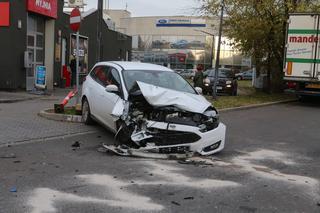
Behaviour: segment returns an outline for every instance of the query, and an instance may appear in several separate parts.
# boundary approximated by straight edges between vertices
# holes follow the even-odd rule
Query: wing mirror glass
[[[110,84],[112,85],[107,85],[105,89],[107,93],[108,92],[113,93],[118,93],[119,92],[119,88],[115,85]]]
[[[195,87],[195,91],[196,90],[198,94],[202,94],[203,92],[202,88],[200,87]]]

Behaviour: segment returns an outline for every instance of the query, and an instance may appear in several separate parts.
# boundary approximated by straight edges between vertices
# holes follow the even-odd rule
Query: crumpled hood
[[[142,94],[146,100],[149,104],[155,107],[174,106],[182,110],[197,113],[203,113],[212,105],[201,95],[186,93],[165,88],[156,86],[142,82],[138,81],[137,82]]]

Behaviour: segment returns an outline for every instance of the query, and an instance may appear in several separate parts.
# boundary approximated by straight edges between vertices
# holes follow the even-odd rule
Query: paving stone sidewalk
[[[0,103],[0,146],[5,144],[22,142],[32,140],[54,137],[73,134],[91,131],[95,131],[97,127],[86,126],[82,124],[51,121],[38,116],[39,111],[46,108],[53,108],[53,103],[59,103],[68,92],[70,90],[59,90],[52,95],[48,96],[37,96],[36,99],[12,103]],[[20,93],[15,95],[18,97]],[[25,95],[24,97],[29,95]]]

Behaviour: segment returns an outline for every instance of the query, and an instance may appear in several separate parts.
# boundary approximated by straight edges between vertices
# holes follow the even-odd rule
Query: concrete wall
[[[0,59],[0,89],[11,89],[24,88],[26,83],[26,73],[24,67],[24,52],[26,49],[26,34],[27,26],[26,22],[27,18],[26,7],[25,1],[10,1],[10,27],[0,27],[0,52],[1,50]],[[22,24],[22,28],[18,30],[18,21],[21,20]],[[6,0],[0,0],[0,2],[9,2]]]

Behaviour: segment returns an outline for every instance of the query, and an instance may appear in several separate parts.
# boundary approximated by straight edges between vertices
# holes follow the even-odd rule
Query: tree
[[[224,0],[225,7],[224,34],[228,37],[234,40],[234,47],[238,49],[245,54],[252,57],[254,65],[256,65],[258,76],[264,67],[267,71],[268,77],[268,91],[273,91],[281,89],[284,51],[287,21],[290,13],[295,12],[315,12],[320,11],[320,2],[316,0]],[[199,0],[201,3],[201,11],[207,16],[211,17],[219,14],[220,6],[220,0]]]

